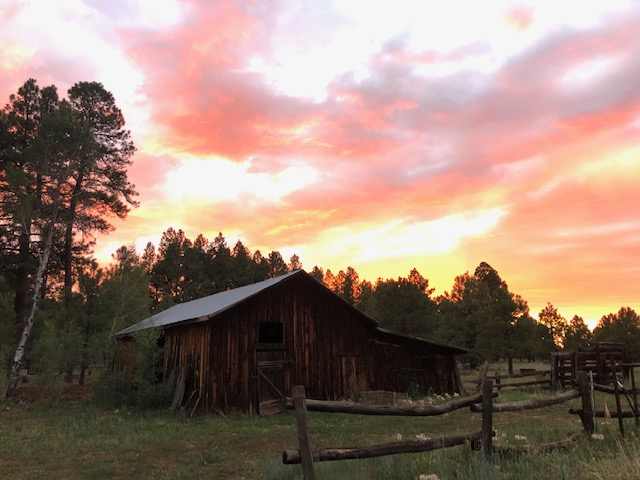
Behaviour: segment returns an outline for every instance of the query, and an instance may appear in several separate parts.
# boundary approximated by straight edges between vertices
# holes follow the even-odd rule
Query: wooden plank
[[[562,449],[569,448],[575,445],[576,441],[580,438],[578,434],[572,434],[566,438],[558,441],[545,443],[536,445],[531,445],[496,447],[495,451],[501,454],[532,454],[537,455],[551,452]]]
[[[588,380],[586,372],[580,371],[577,378],[578,390],[581,398],[583,415],[581,415],[581,419],[585,432],[590,435],[594,433],[595,429],[595,425],[593,412],[594,408],[593,403],[593,397],[591,393],[590,381]]]
[[[640,417],[638,407],[638,396],[636,387],[635,376],[635,369],[636,365],[634,364],[629,365],[630,371],[631,383],[633,399],[634,411],[635,415],[634,416],[635,426],[637,429],[640,425]]]
[[[615,387],[613,387],[597,383],[594,383],[594,390],[610,394],[615,395]],[[639,393],[640,393],[638,389],[634,387],[631,390],[627,389],[624,390],[625,393],[635,395]]]
[[[492,426],[493,414],[493,381],[490,379],[486,379],[482,386],[482,419],[481,442],[482,450],[485,460],[491,460],[493,453],[493,430]]]
[[[482,400],[482,394],[477,394],[466,397],[460,397],[445,403],[436,405],[420,406],[367,405],[350,402],[336,401],[306,400],[306,408],[311,411],[316,411],[365,415],[409,416],[435,416],[440,415],[475,404]],[[287,399],[287,408],[293,408],[294,404],[291,399]],[[491,397],[496,397],[498,393],[493,393]]]
[[[624,426],[620,396],[619,382],[618,382],[616,369],[615,368],[613,373],[614,383],[614,392],[616,405],[618,422],[619,426],[620,433],[623,437],[625,433],[624,430]]]
[[[377,457],[405,453],[416,453],[451,447],[459,445],[463,445],[468,442],[477,442],[481,437],[481,432],[478,433],[421,440],[412,440],[375,445],[367,447],[355,448],[331,448],[321,449],[313,452],[313,459],[318,462],[323,461],[331,461],[353,459],[360,459]],[[301,460],[300,452],[296,450],[285,450],[282,455],[282,462],[285,464],[299,464]]]
[[[493,411],[497,413],[506,412],[510,412],[542,408],[558,404],[564,403],[570,400],[580,397],[580,393],[574,389],[560,394],[552,396],[548,398],[529,400],[509,402],[493,403]],[[475,404],[471,406],[471,411],[476,412],[482,412],[482,407]]]
[[[516,383],[509,383],[503,384],[497,383],[494,388],[498,389],[509,388],[513,388],[526,387],[538,385],[549,385],[551,380],[538,380],[536,381],[531,381]]]
[[[596,410],[592,412],[592,416],[598,418],[610,418],[610,413],[603,410]],[[626,411],[622,410],[622,418],[634,418],[634,411]],[[569,409],[568,412],[569,414],[578,415],[582,416],[584,411],[581,409]]]
[[[315,476],[313,464],[313,460],[307,427],[307,422],[305,402],[305,388],[301,385],[295,385],[292,390],[297,429],[297,434],[299,446],[299,454],[302,466],[304,480],[315,480]]]

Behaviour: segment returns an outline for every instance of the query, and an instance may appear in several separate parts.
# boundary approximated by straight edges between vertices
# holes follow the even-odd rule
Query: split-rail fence
[[[620,432],[624,435],[623,418],[635,418],[636,427],[640,426],[640,416],[638,406],[638,391],[632,369],[640,364],[621,364],[619,368],[627,368],[631,373],[632,390],[625,390],[623,384],[616,379],[613,387],[593,383],[593,375],[578,371],[574,388],[553,395],[547,398],[507,402],[493,402],[501,388],[551,384],[551,379],[517,383],[499,383],[503,379],[539,375],[547,372],[539,372],[502,377],[486,375],[486,371],[480,376],[480,393],[456,398],[442,404],[425,406],[370,405],[339,401],[325,401],[306,399],[304,386],[294,386],[291,398],[286,399],[287,408],[294,411],[297,429],[298,449],[284,450],[281,461],[285,464],[301,464],[304,480],[315,480],[314,462],[370,458],[405,453],[424,452],[466,444],[470,444],[473,450],[481,450],[485,460],[491,460],[496,450],[493,444],[493,415],[504,412],[513,412],[543,408],[564,403],[576,399],[581,398],[581,409],[570,409],[568,413],[579,415],[585,433],[591,435],[595,430],[595,418],[604,416],[603,412],[594,410],[594,390],[615,395]],[[332,448],[312,449],[307,423],[307,411],[314,411],[366,415],[405,416],[437,416],[467,407],[482,415],[481,431],[459,435],[391,442],[366,447],[352,448]],[[501,448],[500,451],[525,451],[538,453],[570,446],[579,436],[577,432],[565,439],[549,443],[519,448]],[[622,411],[621,399],[624,395],[632,411]]]

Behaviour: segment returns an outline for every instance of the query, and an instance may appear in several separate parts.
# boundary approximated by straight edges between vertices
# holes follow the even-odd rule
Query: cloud
[[[638,237],[628,207],[637,203],[640,48],[636,38],[640,25],[638,5],[628,1],[566,3],[529,1],[474,4],[455,0],[433,10],[421,2],[271,2],[197,1],[153,3],[125,0],[110,3],[75,0],[58,9],[23,3],[2,4],[6,27],[0,34],[0,92],[8,93],[30,75],[65,88],[78,79],[102,80],[123,106],[139,148],[130,174],[142,194],[142,204],[109,238],[110,245],[156,239],[167,226],[183,227],[189,234],[227,232],[263,249],[279,248],[303,251],[305,264],[319,263],[336,269],[353,262],[367,276],[402,274],[414,263],[443,290],[456,274],[486,259],[535,306],[551,300],[570,306],[601,295],[603,305],[634,298],[630,285],[637,285],[639,272],[627,269],[628,259],[638,255]],[[595,270],[609,288],[605,293],[591,280]],[[99,250],[108,250],[102,238]]]

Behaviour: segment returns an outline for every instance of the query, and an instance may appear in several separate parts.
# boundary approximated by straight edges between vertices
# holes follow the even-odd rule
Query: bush
[[[175,381],[171,379],[163,382],[161,368],[162,352],[158,347],[158,333],[146,333],[136,337],[136,366],[130,366],[129,370],[105,372],[98,382],[94,390],[96,402],[102,406],[114,408],[125,407],[134,407],[142,409],[155,409],[168,407],[171,402],[175,385]]]
[[[100,406],[112,408],[118,408],[126,406],[134,406],[136,403],[136,388],[133,382],[127,376],[125,372],[105,372],[96,384],[94,388],[94,396],[95,400]]]

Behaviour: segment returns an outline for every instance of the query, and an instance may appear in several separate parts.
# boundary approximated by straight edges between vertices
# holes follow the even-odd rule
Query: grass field
[[[54,400],[47,398],[25,403],[0,403],[0,478],[23,479],[118,479],[141,478],[166,479],[300,479],[300,466],[286,466],[279,463],[282,449],[296,447],[294,419],[286,414],[265,418],[240,416],[183,418],[167,412],[146,412],[100,409],[81,395],[71,395],[71,399]],[[618,435],[615,420],[608,420],[608,424],[598,423],[599,431],[604,434],[604,440],[581,439],[571,450],[544,455],[523,455],[517,458],[498,458],[494,464],[485,464],[478,453],[466,446],[422,454],[409,454],[385,458],[317,464],[318,478],[343,479],[415,479],[420,474],[437,474],[440,479],[627,479],[640,478],[640,440],[634,434],[633,420],[626,420],[628,434],[623,442]],[[397,433],[407,439],[419,434],[431,436],[479,431],[481,418],[465,409],[439,417],[368,417],[337,414],[310,413],[311,440],[316,447],[358,446],[396,440]],[[569,406],[579,406],[575,403],[520,413],[497,414],[494,419],[498,445],[518,445],[557,440],[582,429],[578,418],[567,414]],[[500,400],[517,400],[546,394],[538,392],[509,391],[501,393]],[[614,412],[613,401],[608,398],[609,408]],[[603,399],[599,397],[596,402],[601,408]]]

